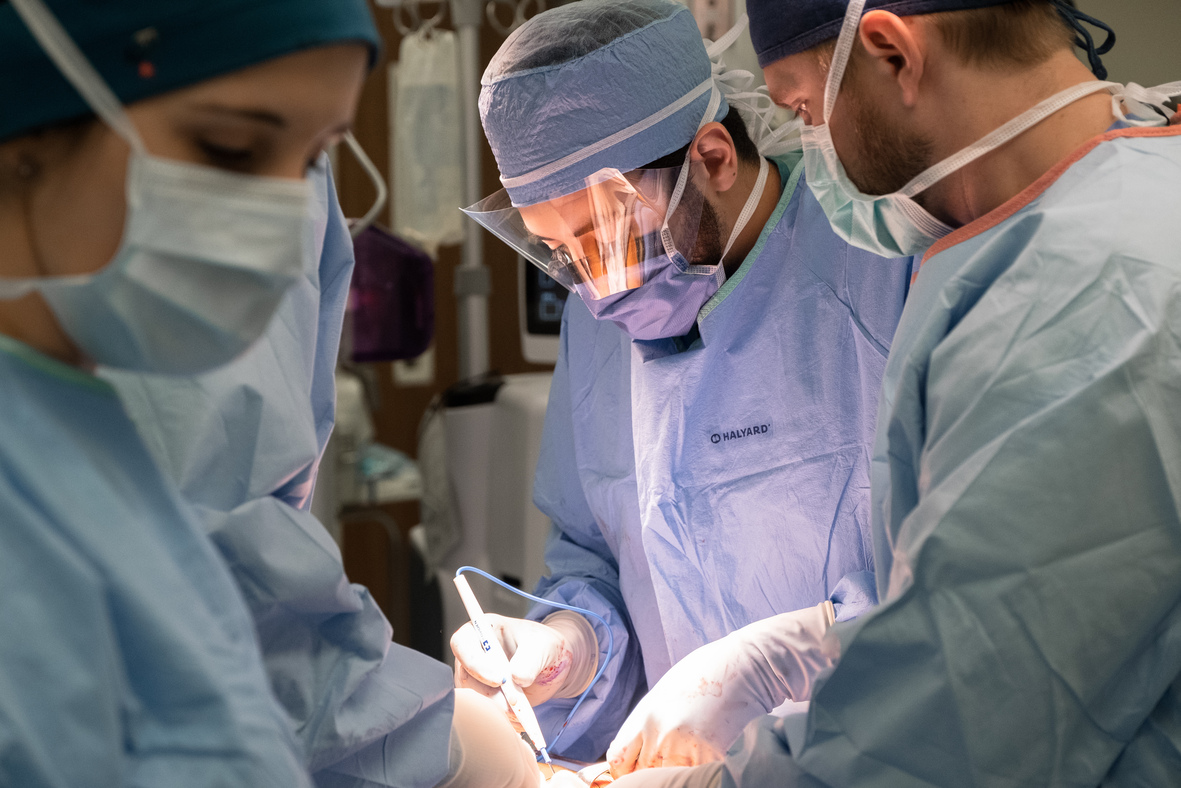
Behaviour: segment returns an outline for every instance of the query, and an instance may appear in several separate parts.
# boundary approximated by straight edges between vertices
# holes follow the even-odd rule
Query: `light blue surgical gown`
[[[750,255],[699,315],[699,332],[681,340],[633,342],[611,323],[595,321],[581,301],[568,301],[535,484],[535,502],[556,524],[546,553],[551,575],[540,584],[543,595],[594,610],[609,618],[617,648],[608,669],[558,742],[557,751],[585,760],[602,754],[635,697],[690,651],[751,622],[835,598],[845,619],[874,603],[869,515],[869,467],[879,382],[911,276],[911,259],[884,261],[838,240],[792,161],[780,161],[784,193]],[[539,710],[551,741],[574,701],[551,701]]]
[[[293,788],[310,785],[289,720],[270,693],[248,613],[227,570],[173,484],[160,473],[110,387],[94,377],[45,357],[5,336],[0,336],[0,785],[24,788],[121,788],[125,786],[247,786]]]
[[[814,694],[810,714],[750,725],[728,759],[725,786],[1181,786],[1181,245],[1176,230],[1181,213],[1181,127],[1166,136],[1128,136],[1103,140],[1023,208],[1019,198],[963,230],[959,242],[929,258],[919,273],[898,330],[883,387],[873,478],[874,533],[882,606],[852,625],[838,626],[843,654],[835,670]]]
[[[390,641],[392,629],[365,587],[348,583],[336,543],[308,509],[319,460],[334,423],[334,372],[353,261],[352,245],[325,160],[311,173],[318,200],[319,264],[287,295],[263,339],[244,356],[223,369],[191,379],[107,372],[157,459],[201,515],[206,528],[242,590],[253,615],[274,692],[293,719],[318,786],[433,786],[447,774],[453,697],[451,672],[445,665]]]

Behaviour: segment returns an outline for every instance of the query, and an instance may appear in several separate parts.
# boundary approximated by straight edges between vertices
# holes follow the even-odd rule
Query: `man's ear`
[[[690,161],[704,163],[708,174],[708,182],[713,191],[723,193],[732,188],[737,179],[738,167],[737,152],[731,137],[723,125],[717,122],[711,122],[702,127],[698,132],[690,146]]]
[[[925,34],[929,31],[913,23],[913,18],[904,19],[888,11],[872,10],[863,15],[859,30],[859,39],[871,62],[867,66],[878,75],[895,83],[903,105],[912,109],[917,103],[919,87],[927,61]]]

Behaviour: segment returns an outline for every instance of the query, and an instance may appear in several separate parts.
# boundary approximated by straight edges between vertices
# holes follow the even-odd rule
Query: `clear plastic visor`
[[[529,206],[515,207],[504,189],[463,211],[577,296],[592,301],[639,287],[669,265],[677,265],[684,273],[711,274],[717,266],[690,265],[702,216],[703,196],[698,184],[705,171],[703,164],[686,164],[692,168],[685,188],[670,217],[668,209],[682,168],[642,169],[623,173],[614,169],[603,169],[586,179],[584,189]]]

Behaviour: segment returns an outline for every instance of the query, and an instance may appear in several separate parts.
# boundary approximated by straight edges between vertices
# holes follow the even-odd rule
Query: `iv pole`
[[[481,228],[473,221],[465,221],[460,266],[455,270],[454,291],[457,298],[459,378],[463,380],[488,372],[490,368],[488,299],[491,288],[491,280],[483,259],[483,240]],[[473,205],[481,199],[480,125],[478,115],[478,102],[480,71],[479,35],[485,0],[449,0],[452,19],[457,32],[461,105],[461,119],[464,147],[464,199],[466,205]],[[374,0],[378,6],[395,9],[410,5],[419,0]]]
[[[455,275],[455,292],[458,299],[459,374],[461,380],[480,375],[490,370],[488,297],[491,289],[489,272],[483,261],[483,240],[481,228],[473,221],[464,221],[465,231],[461,265]],[[484,4],[482,0],[450,0],[452,18],[458,37],[460,90],[462,102],[461,113],[464,136],[464,188],[466,205],[473,205],[481,199],[480,140],[481,129],[478,116],[479,78],[480,70],[479,31]]]

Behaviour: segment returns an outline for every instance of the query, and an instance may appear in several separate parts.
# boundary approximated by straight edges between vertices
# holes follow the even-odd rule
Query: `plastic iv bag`
[[[440,245],[462,242],[463,236],[462,215],[459,208],[463,203],[462,135],[460,113],[456,35],[452,32],[427,27],[403,38],[400,45],[393,124],[394,148],[394,231],[420,245],[434,258]]]

